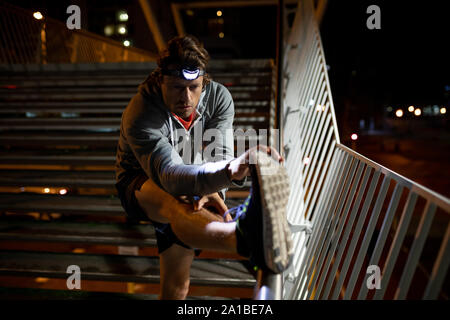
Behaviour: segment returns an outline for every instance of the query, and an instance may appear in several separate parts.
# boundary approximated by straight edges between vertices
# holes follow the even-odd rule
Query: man
[[[283,160],[275,150],[261,146],[260,151],[252,149],[235,159],[232,139],[226,131],[232,129],[234,106],[230,93],[225,87],[211,80],[206,72],[209,55],[195,37],[185,36],[172,39],[158,60],[158,66],[141,86],[123,113],[116,159],[116,176],[118,193],[127,214],[131,219],[150,221],[155,228],[160,259],[161,299],[184,299],[188,294],[190,268],[195,254],[193,248],[234,252],[249,258],[256,266],[281,273],[287,266],[292,255],[292,248],[289,231],[284,214],[289,192],[285,170],[266,155],[271,154],[278,162]],[[246,176],[252,174],[252,192],[243,205],[229,210],[223,201],[226,189],[233,185],[243,186]],[[197,156],[202,153],[202,147],[206,150],[211,143],[202,146],[203,141],[200,136],[200,150],[190,152],[199,142],[198,132],[205,133],[209,129],[219,133],[214,142],[214,149],[211,155],[203,153],[204,161],[199,161]],[[266,188],[275,187],[275,193]]]

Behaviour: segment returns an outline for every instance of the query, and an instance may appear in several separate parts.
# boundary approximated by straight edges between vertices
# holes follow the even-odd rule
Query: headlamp
[[[163,75],[176,76],[186,80],[194,80],[198,78],[199,76],[203,76],[205,73],[205,71],[198,68],[181,68],[183,69],[175,70],[171,70],[163,69],[162,72]]]

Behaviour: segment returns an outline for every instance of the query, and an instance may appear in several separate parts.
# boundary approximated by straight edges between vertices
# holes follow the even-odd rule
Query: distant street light
[[[218,17],[221,17],[223,13],[222,12],[221,10],[218,10],[216,13]]]
[[[447,111],[445,107],[443,107],[440,109],[440,113],[442,114],[446,114]]]
[[[123,22],[128,21],[129,17],[126,11],[119,11],[118,14],[118,20]]]
[[[123,45],[127,47],[130,46],[130,41],[129,40],[125,40],[124,42],[123,40]]]
[[[418,109],[415,109],[414,113],[416,116],[420,116],[422,113],[421,109],[417,108]]]
[[[37,11],[33,13],[33,17],[38,20],[39,20],[43,19],[43,15],[38,11]]]
[[[408,109],[409,112],[414,112],[415,109],[414,106],[410,106]]]
[[[104,27],[104,33],[106,36],[110,36],[113,35],[114,31],[114,26],[112,25],[108,25]]]
[[[351,135],[351,140],[356,141],[358,139],[358,135],[355,133]]]
[[[126,34],[127,32],[127,28],[123,25],[119,25],[117,28],[118,33],[121,34]]]
[[[401,118],[403,115],[403,110],[399,109],[398,109],[395,114],[398,118]]]

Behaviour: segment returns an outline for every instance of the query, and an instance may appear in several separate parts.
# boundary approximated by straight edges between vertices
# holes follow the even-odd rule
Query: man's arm
[[[216,94],[214,103],[215,107],[215,111],[211,118],[206,125],[206,130],[217,130],[219,137],[215,137],[214,142],[214,151],[223,157],[221,158],[225,160],[230,160],[234,159],[234,147],[233,124],[235,113],[233,100],[229,91],[222,85],[218,84],[217,94]],[[217,157],[208,153],[204,153],[204,157],[207,162],[217,161]],[[246,180],[246,177],[242,180],[232,180],[232,184],[239,187],[243,186]],[[224,200],[227,188],[220,190],[219,193]],[[206,148],[213,143],[213,141],[206,144]],[[216,140],[217,138],[221,139]]]
[[[123,116],[121,130],[121,134],[127,142],[136,158],[144,171],[161,187],[172,195],[194,195],[209,194],[225,188],[232,184],[227,174],[227,165],[229,160],[220,161],[216,163],[206,163],[202,165],[185,165],[179,155],[170,143],[167,137],[168,134],[167,129],[164,125],[167,116],[164,112],[153,109],[151,111],[146,107],[142,96],[136,96],[132,102],[135,105]],[[149,111],[153,113],[148,117]]]

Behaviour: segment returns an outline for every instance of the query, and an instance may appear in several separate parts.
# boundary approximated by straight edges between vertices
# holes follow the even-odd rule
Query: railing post
[[[277,79],[276,102],[275,125],[280,131],[279,137],[280,155],[284,156],[283,145],[283,135],[281,134],[283,131],[283,125],[281,120],[281,116],[283,113],[283,76],[284,54],[284,14],[285,9],[284,6],[284,0],[279,0],[278,4],[277,13],[277,50],[276,54]]]
[[[257,284],[255,288],[253,299],[256,300],[281,300],[283,292],[283,283],[282,274],[276,274],[269,271],[265,271],[259,270],[257,276]]]

